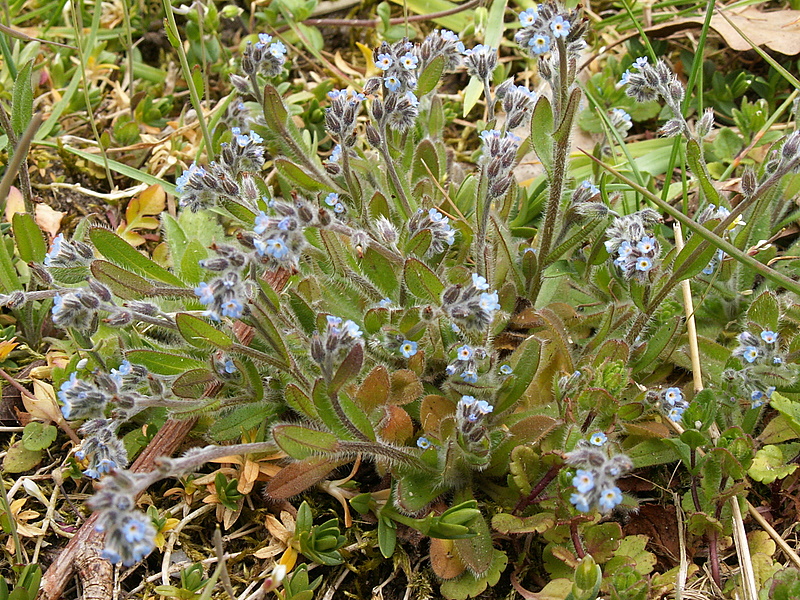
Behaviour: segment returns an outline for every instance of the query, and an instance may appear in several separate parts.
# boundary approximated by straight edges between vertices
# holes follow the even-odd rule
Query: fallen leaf
[[[789,10],[763,11],[752,5],[744,7],[729,9],[725,11],[726,16],[757,46],[765,46],[772,50],[788,56],[800,55],[800,10]],[[731,49],[738,51],[745,51],[753,48],[720,14],[714,14],[711,19],[710,27],[720,35]],[[646,29],[648,33],[664,36],[691,28],[701,27],[704,22],[704,15],[674,20]]]
[[[38,203],[35,208],[35,221],[42,230],[49,234],[51,239],[55,238],[59,232],[62,219],[65,213],[55,210],[48,205],[43,203]]]
[[[30,398],[26,394],[22,394],[22,399],[25,409],[30,413],[32,417],[48,422],[52,421],[57,423],[63,420],[60,408],[56,400],[56,395],[53,386],[45,382],[38,380],[33,380],[34,394],[35,398]]]
[[[7,222],[11,222],[13,215],[17,213],[25,213],[24,199],[22,193],[18,188],[11,186],[6,201],[5,217]]]

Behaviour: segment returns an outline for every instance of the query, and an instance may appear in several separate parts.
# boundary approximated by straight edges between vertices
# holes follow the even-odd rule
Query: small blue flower
[[[472,274],[472,285],[478,290],[489,290],[489,285],[487,282],[486,278],[477,274]]]
[[[457,359],[461,361],[467,361],[471,359],[474,354],[473,350],[470,346],[465,344],[457,349]]]
[[[600,447],[606,444],[607,440],[606,434],[600,431],[594,433],[589,437],[589,441],[592,445]]]
[[[621,78],[617,85],[620,86],[628,85],[630,77],[631,74],[629,70],[626,70],[621,77]]]
[[[345,207],[343,203],[341,202],[337,202],[334,206],[334,213],[339,214],[341,214],[345,212]]]
[[[590,471],[578,469],[572,480],[572,484],[580,494],[584,494],[590,491],[594,488],[594,474]]]
[[[777,356],[773,358],[773,364],[778,365],[782,364],[783,363],[783,359],[781,357],[777,357]]]
[[[281,239],[273,238],[266,241],[265,248],[265,253],[273,257],[277,260],[281,260],[287,256],[289,252],[288,248]]]
[[[388,70],[392,65],[394,61],[390,54],[382,53],[377,56],[376,66],[380,69],[384,71]]]
[[[384,78],[384,82],[388,90],[392,92],[396,92],[400,90],[401,86],[401,82],[397,77],[392,75]]]
[[[627,240],[622,242],[619,246],[617,251],[618,253],[618,257],[623,259],[628,257],[633,251],[633,247],[631,243]]]
[[[649,253],[654,251],[656,244],[656,240],[652,237],[644,236],[637,244],[637,248],[640,252],[645,253]]]
[[[477,401],[475,397],[470,395],[463,395],[460,401],[459,400],[459,404],[465,407],[470,407],[476,403]]]
[[[432,446],[431,442],[425,437],[423,436],[424,437],[419,437],[416,442],[418,447],[424,450],[426,450]]]
[[[287,48],[281,41],[277,41],[272,43],[269,47],[269,51],[272,56],[276,58],[283,58],[287,52]]]
[[[52,263],[53,259],[60,253],[62,244],[64,240],[63,234],[58,234],[54,239],[50,251],[46,255],[44,261],[44,265],[49,267]]]
[[[507,376],[512,374],[513,370],[511,366],[507,364],[505,364],[501,366],[499,370],[502,375],[506,375]]]
[[[676,407],[672,407],[667,413],[667,417],[674,422],[679,422],[682,420],[684,409]]]
[[[439,224],[447,224],[449,219],[440,212],[435,208],[431,208],[428,212],[429,219],[434,223]]]
[[[612,110],[612,114],[623,121],[630,123],[633,121],[631,115],[621,108],[616,108]]]
[[[213,303],[214,299],[214,293],[213,289],[209,284],[205,282],[201,282],[198,286],[194,288],[194,292],[198,297],[201,304],[206,305]]]
[[[765,330],[761,332],[760,336],[764,342],[768,344],[772,344],[776,342],[778,338],[778,334],[776,332],[769,330]]]
[[[760,353],[758,348],[754,346],[746,346],[743,351],[742,357],[749,363],[752,363],[759,357]]]
[[[540,34],[535,36],[529,41],[529,45],[533,53],[537,55],[541,55],[546,53],[550,51],[551,45],[551,40],[549,36],[544,34]]]
[[[336,163],[341,159],[342,149],[340,144],[336,144],[333,149],[328,159],[329,162]]]
[[[637,58],[632,65],[632,67],[640,71],[645,68],[648,64],[648,57],[643,56]]]
[[[581,187],[590,191],[592,195],[596,195],[600,193],[599,187],[594,184],[589,180],[585,180],[581,183]]]
[[[400,344],[400,352],[405,358],[409,358],[417,353],[417,349],[418,345],[417,342],[405,340]]]
[[[265,33],[260,33],[258,34],[259,42],[260,43],[266,46],[266,45],[270,44],[272,40],[272,36]]]
[[[264,212],[260,211],[255,220],[254,234],[260,235],[264,233],[268,228],[270,223],[270,219],[268,215]]]
[[[598,500],[598,504],[603,511],[607,512],[611,510],[616,506],[621,503],[623,499],[621,491],[617,486],[606,488],[600,492],[600,496]]]
[[[479,301],[479,306],[482,310],[489,311],[493,311],[498,310],[502,307],[499,303],[497,292],[493,292],[490,294],[485,292],[481,294]]]
[[[391,299],[387,297],[388,298],[383,298],[377,305],[381,308],[388,308],[392,305],[392,301]]]
[[[589,502],[589,498],[583,494],[577,493],[573,493],[570,497],[570,503],[572,503],[579,512],[588,513],[590,509]]]
[[[225,373],[230,374],[236,373],[238,370],[235,365],[232,359],[228,357],[225,361],[223,365],[223,369]]]
[[[538,16],[538,10],[534,7],[527,9],[519,14],[519,21],[523,27],[529,26],[534,24]]]
[[[477,412],[483,415],[487,415],[491,413],[494,409],[493,405],[491,405],[485,400],[479,400],[475,405]]]
[[[664,395],[664,400],[671,405],[675,405],[679,401],[683,401],[683,396],[682,392],[679,388],[675,387],[670,387],[665,390]]]
[[[231,318],[238,318],[242,316],[243,311],[243,307],[242,303],[235,299],[231,299],[222,303],[221,307],[223,316]]]
[[[355,339],[360,338],[363,334],[359,327],[356,323],[351,320],[344,321],[342,328],[342,332]]]
[[[653,264],[652,260],[647,257],[639,257],[636,262],[636,270],[642,272],[647,272],[652,268]]]
[[[339,197],[337,193],[330,193],[325,197],[324,201],[326,204],[332,207],[339,201]]]
[[[407,70],[413,70],[417,68],[419,58],[410,52],[408,52],[399,59],[402,66]]]
[[[550,28],[553,33],[553,36],[557,38],[565,38],[569,33],[571,26],[570,22],[564,19],[562,15],[557,15],[550,23]]]
[[[464,382],[470,384],[475,384],[478,380],[478,376],[476,370],[468,369],[461,373],[461,377]]]

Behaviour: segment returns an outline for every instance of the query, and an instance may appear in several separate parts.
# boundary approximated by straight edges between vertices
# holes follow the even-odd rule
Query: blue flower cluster
[[[497,292],[490,292],[488,283],[485,278],[477,274],[473,274],[471,283],[464,286],[456,284],[446,289],[442,295],[442,309],[457,325],[473,329],[483,329],[490,324],[496,311],[501,309]]]
[[[577,52],[582,46],[581,38],[586,27],[577,10],[568,10],[559,3],[554,1],[550,1],[527,9],[518,15],[521,27],[515,35],[515,41],[522,47],[528,49],[532,56],[542,57],[555,50],[558,40],[562,40],[566,48],[571,52]]]
[[[470,76],[476,77],[481,80],[487,82],[491,80],[494,71],[498,63],[498,58],[497,49],[486,45],[479,44],[470,49],[463,49],[464,63]]]
[[[326,128],[345,149],[352,148],[355,144],[356,139],[354,132],[362,103],[367,98],[364,94],[348,90],[334,89],[327,93],[331,104],[325,110]]]
[[[222,143],[220,159],[222,164],[226,167],[229,176],[238,177],[243,173],[259,172],[264,164],[264,154],[263,139],[255,132],[243,133],[239,127],[231,127],[233,138],[231,143]]]
[[[294,204],[272,201],[269,206],[276,213],[273,217],[262,211],[257,215],[253,232],[249,237],[242,238],[243,242],[255,249],[258,259],[272,270],[283,268],[290,270],[296,269],[303,250],[307,244],[303,231],[307,226],[320,223],[311,206],[302,200]],[[333,201],[334,212],[344,212],[344,206],[339,200],[337,195],[327,197],[326,202]]]
[[[610,457],[598,447],[604,445],[606,440],[605,435],[599,432],[591,437],[597,440],[583,441],[579,442],[578,448],[566,455],[566,461],[568,465],[579,467],[575,472],[571,482],[576,491],[571,495],[569,500],[579,512],[589,513],[596,506],[602,513],[608,513],[623,501],[623,496],[620,488],[615,484],[617,479],[632,469],[633,465],[627,456],[620,454]]]
[[[636,277],[641,280],[647,279],[647,273],[653,269],[660,252],[660,244],[647,229],[659,219],[658,214],[649,208],[639,212],[615,218],[606,233],[608,239],[605,243],[606,250],[614,257],[614,263],[621,271],[624,278],[629,279]]]
[[[526,87],[514,85],[514,79],[510,78],[496,88],[496,99],[502,102],[503,109],[506,114],[506,121],[505,125],[507,130],[513,130],[528,123],[534,107],[537,98],[537,94]]]
[[[108,393],[92,383],[78,378],[77,373],[72,372],[68,380],[61,385],[57,395],[62,404],[61,411],[66,420],[79,420],[103,417],[110,397]]]
[[[54,239],[51,247],[49,251],[45,256],[43,265],[46,267],[71,267],[88,266],[94,258],[94,252],[90,245],[77,241],[69,241],[65,240],[63,234],[58,234]]]
[[[484,348],[480,347],[473,347],[467,344],[464,344],[456,349],[456,358],[446,368],[446,374],[451,377],[458,374],[464,382],[470,384],[475,384],[478,380],[478,361],[484,359],[487,354]]]
[[[432,256],[440,253],[453,244],[455,239],[455,231],[449,223],[449,218],[445,216],[435,208],[431,208],[426,211],[420,208],[412,217],[408,223],[409,235],[412,237],[421,231],[427,229],[431,234],[431,242],[426,252],[425,256]]]
[[[363,343],[363,333],[358,325],[351,320],[344,320],[340,317],[332,315],[326,315],[326,329],[321,335],[317,330],[313,333],[311,343],[311,357],[320,367],[326,381],[330,381],[341,359],[355,346]]]
[[[90,478],[98,479],[114,470],[126,467],[128,463],[128,456],[123,441],[117,437],[117,430],[120,424],[120,420],[100,418],[88,420],[78,431],[84,438],[80,447],[75,453],[75,457],[81,461],[88,460],[88,466],[82,473]]]
[[[89,501],[89,506],[99,514],[95,530],[105,533],[104,549],[100,555],[113,564],[120,564],[129,567],[144,559],[155,547],[156,530],[151,519],[136,510],[135,497],[140,490],[135,475],[122,471],[117,471],[112,476],[104,478],[99,485],[99,490]]]
[[[685,399],[681,389],[677,387],[670,387],[657,393],[656,400],[661,410],[668,418],[674,422],[680,422],[686,409],[688,408],[689,404]]]
[[[769,330],[763,330],[758,337],[748,331],[744,331],[738,336],[739,346],[733,350],[733,355],[740,357],[745,365],[761,364],[774,365],[779,365],[783,364],[784,358],[780,350],[779,337],[779,333]]]
[[[517,162],[517,151],[521,143],[521,138],[510,132],[503,133],[497,130],[484,130],[480,135],[482,142],[482,155],[481,162],[488,179],[487,193],[490,199],[495,199],[503,196],[509,189],[514,179],[512,171]]]
[[[242,56],[242,69],[247,76],[254,76],[258,71],[269,77],[273,77],[279,74],[286,60],[287,48],[281,41],[273,41],[272,36],[264,33],[258,34],[258,41],[254,44],[248,41],[247,45]]]
[[[409,91],[414,91],[417,87],[419,58],[415,51],[414,44],[405,39],[390,45],[386,42],[372,52],[375,64],[383,73],[383,84],[388,91],[393,93],[404,94]]]
[[[462,61],[461,57],[464,47],[457,34],[452,31],[444,29],[441,30],[437,29],[431,32],[419,46],[415,46],[414,51],[420,58],[418,68],[421,73],[437,56],[443,56],[445,61],[444,72],[451,72],[456,70],[460,66]]]

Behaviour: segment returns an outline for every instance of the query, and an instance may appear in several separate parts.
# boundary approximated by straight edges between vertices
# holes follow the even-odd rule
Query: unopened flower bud
[[[800,149],[800,132],[794,132],[788,136],[781,150],[781,154],[784,160],[790,161],[796,158]]]
[[[376,122],[380,122],[383,118],[385,113],[383,103],[380,99],[376,99],[372,101],[371,110],[373,118]]]
[[[99,308],[100,304],[100,299],[95,295],[89,293],[85,290],[78,294],[78,297],[81,303],[86,307],[93,310]]]
[[[378,131],[375,127],[370,124],[366,125],[366,133],[367,139],[371,146],[376,147],[380,146],[381,140],[380,135]]]
[[[326,162],[324,166],[325,169],[330,175],[335,176],[341,173],[341,168],[337,163]]]
[[[94,279],[89,279],[89,287],[94,294],[103,302],[110,302],[112,299],[112,295],[110,289],[106,286],[98,281]]]
[[[754,170],[749,164],[743,172],[741,180],[741,189],[743,194],[747,197],[751,197],[755,193],[757,185],[757,178]]]
[[[330,224],[332,219],[330,212],[326,209],[321,207],[318,212],[317,216],[320,227],[326,227]]]
[[[39,264],[35,263],[31,263],[29,267],[34,276],[38,278],[44,286],[49,287],[51,286],[54,280],[52,276],[46,268]]]
[[[674,137],[682,134],[683,130],[683,123],[680,119],[674,118],[668,121],[664,124],[658,132],[667,137]]]
[[[26,301],[26,297],[23,291],[14,291],[6,297],[5,304],[8,308],[16,308],[23,305]]]
[[[702,117],[697,123],[696,128],[697,135],[702,139],[708,136],[713,126],[714,121],[713,108],[706,108]]]
[[[364,86],[363,91],[365,95],[373,94],[381,88],[382,84],[382,78],[378,77],[375,77],[368,79]]]
[[[131,312],[126,310],[121,310],[114,313],[114,314],[103,320],[104,323],[111,327],[123,327],[129,325],[133,320],[133,316]]]
[[[685,94],[685,90],[682,84],[676,79],[670,81],[668,88],[669,93],[672,99],[676,103],[680,103],[683,99]]]
[[[249,93],[249,82],[247,78],[234,74],[230,75],[231,82],[236,90],[241,94],[245,94]]]
[[[200,266],[208,270],[216,272],[221,272],[229,268],[230,264],[228,260],[220,257],[205,259],[200,261]]]

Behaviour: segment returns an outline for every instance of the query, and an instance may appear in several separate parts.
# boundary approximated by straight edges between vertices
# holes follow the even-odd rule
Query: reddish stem
[[[513,514],[517,514],[533,503],[544,490],[556,477],[561,469],[561,465],[552,465],[542,478],[527,496],[521,499],[513,510]]]

